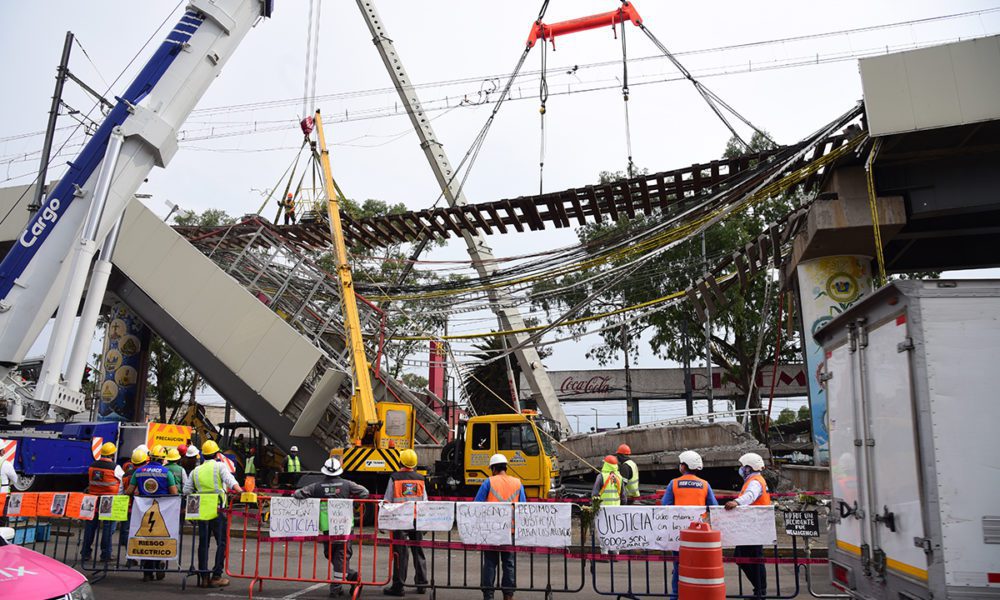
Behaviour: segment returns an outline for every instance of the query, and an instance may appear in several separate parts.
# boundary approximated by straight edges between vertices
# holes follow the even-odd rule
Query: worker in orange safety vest
[[[718,502],[709,483],[695,474],[703,469],[703,461],[701,455],[694,451],[688,450],[679,454],[679,469],[681,476],[671,480],[668,484],[661,501],[661,505],[688,506],[717,506]],[[679,572],[678,565],[674,563],[670,599],[676,600],[678,593],[678,586]]]
[[[739,458],[739,473],[744,481],[740,494],[735,500],[728,501],[725,506],[726,510],[732,510],[741,506],[770,506],[771,500],[767,484],[762,474],[765,465],[762,457],[755,453],[747,453]],[[753,587],[754,597],[759,598],[766,596],[766,570],[763,563],[740,563],[739,567],[741,572],[747,577]],[[735,546],[733,557],[757,559],[763,559],[763,549],[760,544],[750,546]]]
[[[485,480],[479,489],[475,498],[475,502],[497,502],[514,503],[527,501],[523,485],[520,480],[507,474],[508,459],[503,454],[493,454],[489,462],[492,476]],[[497,574],[497,566],[501,566],[501,587],[504,600],[512,600],[516,584],[515,571],[515,557],[512,552],[492,551],[483,551],[482,556],[481,586],[484,600],[493,600]]]

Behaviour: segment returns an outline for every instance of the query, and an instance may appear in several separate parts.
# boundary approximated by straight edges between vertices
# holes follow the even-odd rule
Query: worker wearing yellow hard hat
[[[173,476],[182,490],[188,479],[187,473],[179,463],[182,457],[177,448],[171,448],[167,451],[166,458],[166,466]]]
[[[418,456],[413,449],[404,449],[399,455],[400,469],[390,475],[390,480],[384,496],[384,502],[427,501],[426,481],[423,476],[415,471],[418,464]],[[407,574],[409,558],[406,546],[396,546],[393,555],[394,563],[392,584],[382,590],[384,594],[392,596],[403,596]],[[415,545],[408,547],[413,558],[415,570],[414,583],[422,594],[428,581],[425,555],[421,547]],[[422,541],[423,534],[416,530],[390,532],[394,540],[405,540]]]
[[[116,445],[111,442],[105,442],[100,449],[100,456],[90,466],[88,470],[88,484],[87,493],[98,496],[119,494],[122,489],[123,468],[115,464],[114,458],[117,451]],[[93,545],[98,528],[101,528],[100,545],[100,559],[105,562],[111,560],[112,550],[112,539],[115,522],[92,519],[85,522],[81,554],[83,563],[91,559]]]
[[[166,458],[167,453],[166,449],[163,445],[157,444],[150,448],[148,455],[150,459],[156,462],[162,463]]]
[[[226,465],[220,460],[221,454],[218,444],[213,440],[204,441],[201,450],[205,461],[193,470],[183,488],[185,494],[202,494],[201,503],[213,498],[225,507],[228,492],[244,492]],[[214,519],[206,521],[198,521],[198,568],[199,572],[198,587],[206,588],[227,586],[230,582],[223,576],[226,552],[226,519],[221,514]],[[217,549],[214,565],[210,571],[208,564],[209,546],[213,537],[216,541]]]

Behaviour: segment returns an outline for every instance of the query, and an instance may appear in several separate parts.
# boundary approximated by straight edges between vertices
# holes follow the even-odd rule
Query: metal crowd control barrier
[[[353,597],[357,597],[364,586],[380,586],[388,584],[391,579],[390,538],[366,523],[373,523],[378,520],[379,500],[353,500],[357,515],[355,529],[351,535],[271,538],[269,534],[269,508],[271,496],[258,495],[258,504],[234,508],[228,511],[226,573],[229,577],[249,579],[248,596],[253,599],[254,587],[261,591],[265,581],[320,583],[351,586]]]
[[[597,594],[637,600],[641,598],[671,596],[671,579],[678,560],[677,553],[645,550],[610,554],[601,552],[596,539],[596,532],[591,532],[590,572],[593,589]],[[827,560],[801,556],[797,537],[791,537],[791,547],[782,548],[776,544],[764,550],[764,558],[744,558],[733,556],[733,549],[726,549],[723,561],[727,568],[727,575],[735,571],[738,584],[734,594],[730,583],[727,583],[727,598],[787,600],[798,597],[800,591],[800,574],[814,564],[826,564]],[[751,564],[764,564],[766,569],[767,595],[760,596],[753,593],[739,567]],[[819,597],[813,590],[809,588],[809,593]],[[603,588],[601,581],[609,584]],[[783,588],[790,581],[792,586]]]
[[[83,556],[83,542],[88,520],[63,517],[15,516],[5,517],[8,526],[15,530],[14,543],[45,555],[77,569],[87,575],[91,583],[98,583],[112,573],[129,573],[142,574],[147,570],[163,573],[163,577],[181,575],[181,589],[186,588],[188,578],[199,575],[197,564],[198,529],[195,521],[186,521],[181,511],[180,534],[177,547],[177,560],[162,561],[162,568],[144,569],[141,561],[127,558],[126,546],[129,521],[100,521],[95,513],[93,521],[98,521],[89,558],[85,560]],[[102,548],[106,526],[111,528],[111,555],[108,561],[102,560]]]
[[[426,585],[406,584],[406,588],[427,588],[430,592],[430,600],[436,599],[436,590],[449,589],[482,591],[480,579],[483,552],[492,551],[509,552],[515,554],[515,586],[511,589],[515,592],[544,593],[546,600],[552,600],[554,593],[578,593],[584,589],[586,582],[584,551],[586,540],[580,505],[574,504],[572,510],[572,520],[576,525],[572,531],[572,543],[570,547],[556,548],[516,546],[485,546],[464,544],[456,540],[457,531],[453,530],[446,532],[426,532],[422,540],[392,540],[392,552],[407,551],[413,546],[425,550],[429,580]],[[498,568],[494,588],[499,591],[502,571]],[[436,567],[445,565],[444,577],[439,576]]]

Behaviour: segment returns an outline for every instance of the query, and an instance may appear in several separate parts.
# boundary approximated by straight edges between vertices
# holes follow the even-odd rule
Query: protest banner
[[[8,516],[14,516],[29,517],[37,515],[37,493],[11,493],[8,500],[7,512]]]
[[[100,497],[98,507],[99,520],[120,521],[128,520],[129,506],[129,496],[119,495],[106,495]]]
[[[455,503],[448,501],[427,501],[416,503],[416,530],[425,532],[432,531],[451,531],[454,525]]]
[[[707,512],[704,506],[671,506],[653,506],[653,525],[654,535],[647,549],[668,550],[679,551],[680,532],[689,527],[692,522],[707,520]]]
[[[409,501],[402,502],[382,502],[379,509],[378,520],[378,528],[383,530],[392,531],[406,531],[414,529],[414,506],[417,502]]]
[[[299,499],[275,496],[270,499],[270,507],[269,536],[273,538],[298,537],[308,537],[320,535],[320,499]]]
[[[70,518],[84,520],[92,520],[96,513],[98,496],[90,495],[82,493],[70,493],[68,496],[65,514]]]
[[[572,505],[567,503],[517,503],[515,507],[515,545],[522,546],[552,547],[556,548],[569,546],[571,542],[571,527]]]
[[[149,497],[137,496],[134,500],[133,510],[129,526],[129,536],[127,544],[127,558],[134,559],[161,560],[177,560],[180,540],[180,520],[181,500],[180,496],[167,496]]]
[[[595,529],[600,547],[606,551],[614,551],[649,548],[655,538],[655,534],[653,526],[653,506],[617,506],[615,507],[602,507],[596,516],[594,522]]]
[[[511,545],[513,514],[513,504],[494,502],[456,502],[455,506],[459,534],[463,543],[478,545]]]
[[[208,521],[214,519],[218,516],[218,510],[220,498],[218,494],[191,494],[186,497],[185,514],[185,519],[189,520]]]
[[[819,537],[820,531],[818,512],[814,510],[812,511],[787,511],[783,513],[785,529],[787,535],[799,537]]]
[[[354,522],[354,504],[352,500],[348,499],[329,499],[326,501],[328,517],[329,535],[334,536],[346,536],[352,533]]]
[[[65,516],[68,493],[43,492],[38,494],[37,505],[37,515],[43,517],[61,517]]]
[[[748,545],[770,545],[776,543],[776,530],[773,506],[746,506],[727,511],[723,506],[712,506],[710,510],[711,525],[713,529],[721,532],[722,547],[728,547]]]

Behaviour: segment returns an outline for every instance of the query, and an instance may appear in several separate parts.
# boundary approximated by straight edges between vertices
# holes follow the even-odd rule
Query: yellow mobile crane
[[[350,447],[331,450],[331,455],[339,458],[352,479],[367,487],[384,485],[389,474],[399,469],[399,451],[413,447],[415,419],[413,407],[406,403],[376,402],[371,385],[370,366],[367,360],[355,294],[352,274],[343,233],[340,215],[340,200],[333,179],[320,111],[316,110],[314,124],[317,133],[318,147],[328,201],[328,217],[338,279],[341,285],[341,298],[346,341],[351,359],[353,383],[349,432]]]
[[[406,403],[376,402],[374,398],[349,261],[340,218],[340,199],[334,184],[320,111],[316,111],[314,120],[328,201],[328,216],[341,295],[346,340],[350,351],[353,376],[353,390],[349,431],[350,447],[331,449],[331,456],[339,457],[350,479],[379,492],[387,483],[388,475],[399,469],[399,451],[414,447],[415,415],[412,406]],[[528,496],[546,498],[559,492],[559,466],[550,438],[559,429],[556,424],[545,425],[546,420],[532,410],[520,413],[474,416],[466,423],[463,434],[445,446],[430,475],[432,486],[439,493],[472,495],[489,474],[488,463],[491,454],[500,453],[508,457],[510,473],[522,480]]]

